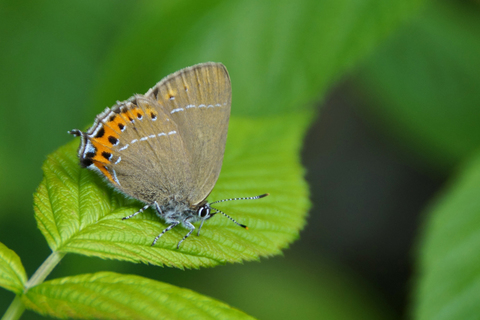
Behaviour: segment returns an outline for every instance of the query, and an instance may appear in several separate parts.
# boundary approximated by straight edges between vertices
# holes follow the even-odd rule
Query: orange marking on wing
[[[127,127],[129,125],[131,121],[136,119],[136,115],[132,114],[130,110],[126,109],[125,108],[125,112],[121,112],[120,114],[123,118],[126,123]]]
[[[96,149],[96,153],[92,160],[95,161],[105,164],[109,164],[111,162],[105,157],[104,156],[104,152],[110,154],[112,154],[113,151],[111,149],[97,141],[98,139],[91,139],[91,142]]]
[[[109,137],[112,136],[117,139],[119,138],[119,134],[115,131],[109,126],[105,126],[104,124],[103,128],[105,132],[103,136],[99,138],[92,138],[92,140],[105,146],[112,146],[112,144],[109,140]]]
[[[121,134],[122,130],[122,129],[126,124],[126,122],[124,118],[118,114],[115,114],[113,118],[112,116],[106,123],[106,127],[107,126],[113,129],[117,134]],[[118,138],[118,136],[114,136],[117,138]]]
[[[94,161],[93,163],[103,174],[109,181],[115,185],[117,185],[117,184],[114,180],[110,172],[105,168],[104,164],[100,163],[101,162]]]
[[[148,115],[150,118],[154,118],[158,117],[158,113],[153,107],[149,106],[147,106],[146,110]]]
[[[145,115],[144,111],[141,109],[137,107],[138,108],[134,108],[130,110],[130,113],[136,118],[134,119],[138,119],[140,114],[140,118],[144,117]]]

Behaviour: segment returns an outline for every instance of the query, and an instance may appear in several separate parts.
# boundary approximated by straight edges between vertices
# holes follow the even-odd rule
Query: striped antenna
[[[258,195],[260,196],[249,197],[235,198],[220,200],[210,203],[209,205],[213,204],[218,203],[229,201],[244,200],[252,200],[259,199],[265,197],[269,195],[267,192],[266,194]],[[225,215],[224,213],[219,210],[218,211],[224,214]],[[216,208],[215,210],[217,210]]]
[[[209,204],[207,205],[212,209],[217,211],[211,214],[210,218],[215,214],[219,212],[236,224],[241,227],[247,229],[249,228],[245,225],[239,223],[234,219],[220,210],[215,208],[211,207],[211,204],[219,203],[228,201],[245,200],[254,200],[259,199],[265,197],[269,195],[268,193],[264,194],[252,197],[233,198],[216,201]],[[202,224],[199,229],[199,232],[201,227],[203,225],[203,221],[202,220]]]
[[[219,212],[229,219],[236,224],[248,230],[248,227],[245,225],[239,223],[234,219],[228,215],[221,211],[215,208],[211,208],[217,211],[214,214]]]

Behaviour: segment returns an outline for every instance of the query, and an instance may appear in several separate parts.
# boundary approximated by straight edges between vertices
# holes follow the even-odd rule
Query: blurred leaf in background
[[[480,291],[480,153],[477,152],[461,169],[445,190],[432,204],[429,209],[425,226],[425,232],[421,238],[420,245],[417,251],[418,261],[414,304],[412,309],[415,319],[476,319],[480,314],[480,306],[479,301]]]
[[[384,45],[359,69],[358,82],[363,97],[372,102],[363,114],[405,150],[412,152],[407,159],[426,172],[444,175],[453,174],[446,189],[439,193],[425,213],[418,237],[420,241],[416,250],[417,270],[410,310],[414,319],[478,319],[480,291],[479,280],[480,219],[480,182],[479,175],[480,125],[480,7],[478,2],[441,1],[432,5]]]
[[[102,82],[96,86],[95,102],[108,105],[113,97],[127,98],[126,92],[132,92],[125,86],[140,77],[139,70],[157,75],[169,73],[200,61],[222,61],[227,67],[231,76],[233,93],[232,114],[265,115],[281,112],[295,112],[303,108],[310,107],[324,95],[329,86],[370,51],[405,19],[416,13],[424,1],[418,0],[384,2],[379,0],[357,1],[348,0],[334,1],[323,1],[307,0],[292,2],[287,0],[273,1],[238,0],[221,2],[203,15],[183,16],[184,2],[180,2],[173,11],[182,13],[181,19],[165,10],[164,5],[148,3],[140,7],[131,28],[125,29],[105,66]],[[159,50],[145,50],[145,44],[155,42],[154,38],[160,40],[152,47]],[[165,36],[161,33],[152,37],[152,30],[164,30]],[[141,90],[152,85],[149,81],[135,90]],[[145,61],[152,62],[145,68]],[[191,28],[185,29],[186,21]]]
[[[402,27],[398,35],[391,39],[370,57],[360,70],[358,83],[369,101],[369,113],[380,128],[386,131],[405,148],[412,151],[423,161],[425,166],[444,173],[473,153],[480,145],[480,35],[480,15],[478,3],[465,1],[440,1],[432,5],[410,24]]]

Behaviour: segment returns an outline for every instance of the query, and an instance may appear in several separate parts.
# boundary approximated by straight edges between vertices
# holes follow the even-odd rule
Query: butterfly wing
[[[170,196],[181,198],[188,190],[188,183],[190,179],[189,164],[186,160],[185,148],[176,123],[170,119],[156,101],[141,95],[136,95],[127,101],[122,102],[98,115],[94,124],[86,133],[77,133],[82,135],[82,144],[79,151],[80,161],[84,166],[99,172],[109,180],[117,189],[130,196],[149,204],[155,201],[162,203]]]
[[[205,199],[212,190],[221,170],[230,114],[231,96],[230,80],[225,67],[217,63],[205,63],[181,70],[165,78],[144,95],[137,95],[124,102],[122,102],[98,115],[92,127],[85,133],[78,130],[71,130],[73,134],[82,136],[82,143],[78,153],[82,165],[100,172],[104,176],[118,189],[128,195],[151,205],[154,201],[165,204],[170,196],[179,201],[185,200],[193,206]]]
[[[166,77],[146,93],[146,97],[154,99],[162,106],[165,113],[169,115],[178,127],[178,131],[183,141],[184,151],[189,167],[189,179],[186,183],[187,189],[187,199],[193,206],[204,200],[212,190],[220,174],[227,135],[231,104],[231,87],[229,75],[224,65],[219,63],[203,63],[183,69]],[[177,173],[179,174],[185,168],[177,167]]]

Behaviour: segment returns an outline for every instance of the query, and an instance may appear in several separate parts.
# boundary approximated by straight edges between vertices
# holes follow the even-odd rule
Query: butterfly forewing
[[[72,134],[82,136],[82,143],[79,150],[79,156],[83,166],[100,171],[113,185],[124,193],[151,205],[156,202],[160,205],[166,205],[172,199],[178,203],[182,201],[194,206],[206,198],[213,188],[220,174],[225,146],[231,102],[231,91],[230,80],[225,67],[218,63],[205,63],[181,70],[165,78],[144,95],[137,95],[106,110],[97,116],[93,126],[85,133],[78,130],[72,130]]]
[[[206,198],[213,188],[220,174],[227,135],[231,104],[231,88],[229,75],[225,67],[218,63],[203,63],[180,71],[168,76],[147,92],[146,96],[156,100],[158,104],[176,125],[179,129],[177,130],[182,140],[184,149],[179,157],[188,162],[188,169],[181,164],[169,161],[173,176],[186,176],[182,186],[187,194],[187,200],[193,205],[197,204]]]
[[[106,167],[112,174],[114,182],[117,188],[130,195],[147,203],[157,201],[161,203],[169,197],[176,197],[181,198],[189,188],[186,184],[191,175],[189,165],[185,158],[185,147],[177,125],[156,101],[141,95],[136,95],[128,101],[112,108],[120,112],[116,115],[121,119],[114,119],[118,122],[123,119],[121,126],[123,130],[117,144],[112,147],[114,156]],[[115,126],[115,121],[105,124]]]

